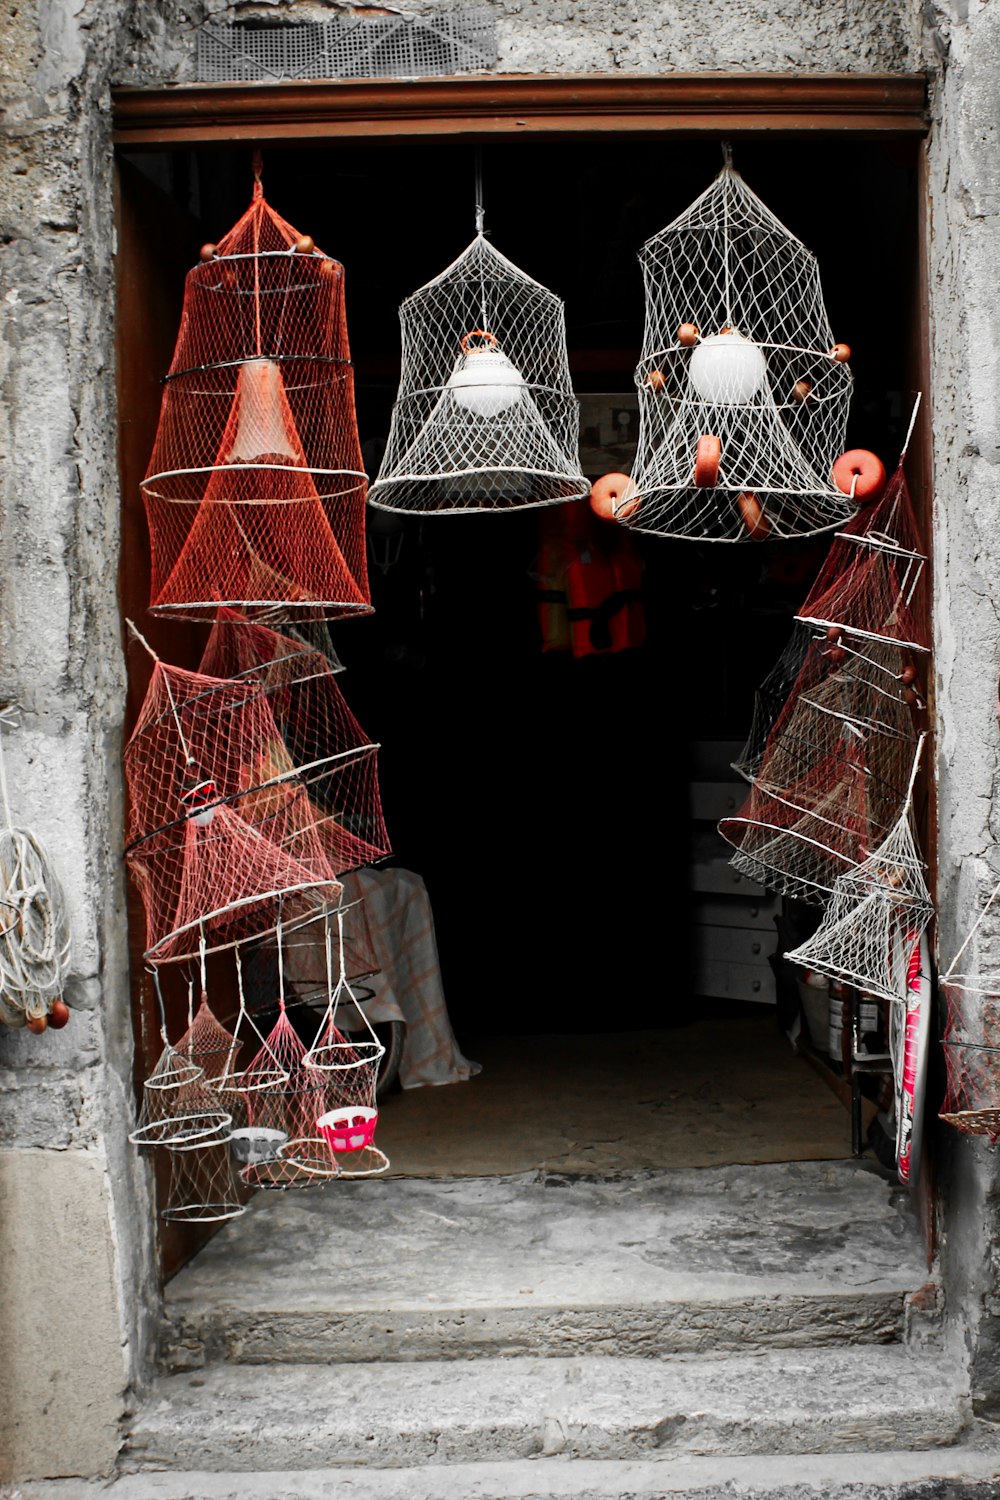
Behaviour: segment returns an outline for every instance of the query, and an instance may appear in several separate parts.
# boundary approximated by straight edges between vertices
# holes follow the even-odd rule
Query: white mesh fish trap
[[[683,214],[645,243],[640,254],[646,289],[646,322],[642,355],[636,371],[640,410],[639,442],[631,479],[615,505],[616,518],[634,529],[658,534],[724,542],[811,535],[843,523],[855,508],[833,477],[833,464],[843,449],[852,384],[847,346],[834,343],[823,301],[816,257],[765,206],[728,162],[713,183]]]
[[[386,451],[368,502],[385,510],[431,513],[505,510],[587,497],[591,487],[578,468],[579,406],[572,390],[566,348],[563,302],[507,260],[480,232],[460,257],[439,276],[411,295],[401,306],[402,370]]]
[[[731,766],[749,782],[753,781],[759,769],[769,734],[801,670],[812,639],[810,631],[801,623],[795,622],[792,633],[781,654],[755,692],[751,726],[744,746]]]
[[[911,823],[910,793],[903,814],[886,838],[864,861],[835,881],[831,900],[814,935],[785,957],[791,961],[854,986],[866,994],[902,1004],[906,1002],[909,960],[915,945],[935,911],[924,879],[924,866],[915,844]],[[921,742],[912,768],[915,776]]]
[[[899,650],[869,641],[864,653],[812,642],[791,693],[768,738],[747,800],[736,814],[719,822],[720,833],[737,849],[731,865],[767,888],[815,904],[826,904],[837,879],[858,865],[888,834],[904,808],[916,737],[912,716],[899,679]]]

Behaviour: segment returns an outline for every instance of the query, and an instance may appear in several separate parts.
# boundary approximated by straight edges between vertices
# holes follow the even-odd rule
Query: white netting
[[[836,880],[830,902],[814,935],[785,956],[788,960],[851,985],[868,995],[905,1004],[909,963],[915,944],[933,916],[934,908],[924,878],[924,864],[916,848],[911,822],[912,785],[923,740],[918,743],[903,813],[887,837],[865,860]]]
[[[579,408],[570,382],[562,301],[511,263],[479,233],[459,258],[440,275],[410,296],[401,306],[402,370],[386,451],[368,502],[383,509],[429,513],[508,509],[554,503],[588,496],[591,484],[580,473],[578,452]]]
[[[1000,1137],[1000,965],[997,958],[997,930],[995,922],[989,930],[983,926],[1000,896],[1000,883],[992,890],[939,983],[945,1003],[945,1022],[942,1044],[946,1069],[946,1092],[938,1117],[967,1134],[986,1135],[994,1145]],[[965,957],[977,936],[984,939]],[[962,968],[963,958],[972,967]]]
[[[235,1174],[229,1142],[168,1149],[170,1168],[168,1191],[161,1215],[165,1220],[186,1223],[214,1223],[237,1217],[245,1211],[246,1203]]]
[[[812,637],[810,629],[796,621],[792,633],[781,654],[755,692],[751,726],[744,746],[731,767],[749,782],[753,781],[759,769],[768,737],[774,724],[786,701],[803,665]]]
[[[916,736],[899,677],[898,649],[869,641],[864,652],[835,647],[833,661],[826,643],[812,642],[791,693],[770,734],[746,802],[735,815],[720,822],[719,831],[737,850],[731,865],[765,887],[810,903],[825,905],[838,879],[856,866],[886,838],[904,807]]]
[[[630,528],[659,534],[725,542],[814,534],[845,522],[855,507],[833,477],[833,466],[843,449],[852,382],[846,346],[834,343],[823,301],[816,257],[765,206],[728,162],[713,183],[686,211],[644,245],[640,255],[646,285],[646,326],[642,353],[636,372],[640,410],[639,442],[630,482],[617,501],[615,516]]]

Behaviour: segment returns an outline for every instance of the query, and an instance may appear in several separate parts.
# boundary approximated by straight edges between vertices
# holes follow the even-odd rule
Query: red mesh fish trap
[[[143,485],[152,552],[151,610],[181,618],[204,619],[222,603],[273,620],[336,618],[370,611],[364,528],[367,483],[358,438],[344,296],[344,267],[314,247],[266,203],[258,180],[250,208],[217,246],[204,248],[202,261],[188,273],[179,334],[162,401],[158,430]]]
[[[929,651],[926,560],[901,463],[878,501],[859,510],[854,518],[836,535],[815,583],[795,618],[805,623],[840,632],[840,637],[885,641],[915,652]]]
[[[841,660],[831,661],[826,645],[815,641],[809,648],[795,684],[768,737],[749,796],[738,814],[719,823],[720,833],[738,849],[732,865],[765,886],[806,901],[824,904],[837,879],[861,862],[889,833],[904,806],[916,739],[912,716],[899,681],[897,650],[875,642],[865,642],[865,652],[840,650]]]
[[[130,802],[126,858],[143,897],[147,919],[147,958],[154,963],[194,956],[204,944],[212,952],[306,919],[339,900],[341,889],[318,827],[319,814],[290,757],[265,694],[257,684],[224,681],[157,662],[137,724],[124,755]]]
[[[222,609],[212,630],[199,668],[204,675],[245,684],[265,697],[298,780],[309,788],[318,833],[333,871],[338,875],[382,859],[391,852],[380,799],[377,764],[378,744],[371,742],[349,708],[337,684],[333,667],[323,654],[262,624],[239,624],[242,616]]]

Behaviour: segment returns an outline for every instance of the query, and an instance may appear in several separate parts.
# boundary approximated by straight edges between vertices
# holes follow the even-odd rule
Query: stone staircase
[[[943,1352],[938,1298],[905,1194],[867,1163],[845,1161],[650,1173],[612,1180],[581,1180],[540,1173],[517,1178],[357,1181],[312,1194],[261,1195],[167,1287],[162,1375],[126,1433],[116,1496],[224,1497],[464,1497],[667,1495],[938,1494],[919,1486],[948,1480],[955,1495],[1000,1495],[1000,1459],[973,1426],[960,1372]]]

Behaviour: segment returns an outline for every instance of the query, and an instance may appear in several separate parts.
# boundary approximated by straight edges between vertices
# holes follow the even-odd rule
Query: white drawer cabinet
[[[689,795],[692,829],[689,888],[693,895],[692,970],[695,994],[710,998],[725,998],[771,1004],[776,1002],[775,978],[769,959],[777,952],[778,940],[775,919],[782,910],[781,899],[731,867],[732,848],[717,831],[719,820],[740,810],[750,790],[729,764],[743,746],[732,742],[711,741],[695,745]]]

